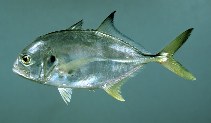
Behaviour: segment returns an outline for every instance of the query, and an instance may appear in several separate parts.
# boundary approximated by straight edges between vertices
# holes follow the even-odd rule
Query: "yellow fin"
[[[174,53],[176,53],[176,52],[187,40],[191,33],[193,29],[194,28],[191,28],[187,30],[181,34],[174,40],[168,45],[160,52],[158,53],[158,57],[164,57],[159,61],[158,62],[160,63],[165,67],[179,76],[185,79],[190,80],[196,80],[195,76],[191,73],[185,68],[177,61],[173,58]]]
[[[104,87],[104,90],[110,95],[116,99],[120,101],[125,101],[121,94],[121,86],[123,85],[124,81],[121,81],[113,85],[108,87]]]

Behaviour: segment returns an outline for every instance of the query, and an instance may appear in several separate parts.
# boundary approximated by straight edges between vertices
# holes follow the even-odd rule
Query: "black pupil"
[[[52,63],[55,62],[56,59],[55,56],[52,55],[50,58],[50,60]]]
[[[25,55],[25,57],[24,55],[22,59],[26,62],[29,62],[29,57]]]

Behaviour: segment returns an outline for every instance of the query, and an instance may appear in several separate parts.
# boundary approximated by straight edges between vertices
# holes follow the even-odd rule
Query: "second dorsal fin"
[[[111,13],[101,24],[97,29],[97,31],[102,32],[115,37],[119,39],[125,41],[123,42],[128,42],[129,44],[133,46],[139,50],[143,53],[150,54],[149,52],[145,50],[145,48],[138,43],[128,37],[120,32],[114,25],[114,15],[116,11],[115,11]]]
[[[107,33],[113,35],[111,34],[119,33],[118,29],[117,31],[116,28],[115,28],[113,23],[114,17],[114,15],[116,11],[115,11],[111,13],[101,24],[98,28],[97,30],[101,32]]]

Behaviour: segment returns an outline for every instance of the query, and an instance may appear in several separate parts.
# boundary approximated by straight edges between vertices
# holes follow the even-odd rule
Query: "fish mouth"
[[[26,71],[20,68],[22,67],[19,67],[18,60],[16,60],[13,66],[12,71],[17,74],[23,77],[28,78],[27,75]]]
[[[14,73],[19,74],[18,70],[14,67],[13,66],[12,70]]]
[[[13,65],[12,71],[16,74],[26,79],[30,80],[39,81],[37,82],[41,83],[41,80],[33,78],[34,77],[30,76],[30,72],[25,69],[24,68],[22,65],[21,63],[20,65],[18,58]]]
[[[21,76],[25,77],[25,75],[23,71],[15,65],[14,65],[12,69],[14,73],[15,73]]]
[[[17,59],[13,65],[12,71],[17,74],[19,74],[18,64],[18,60]]]
[[[21,69],[15,65],[14,66],[12,69],[14,73],[24,78],[31,80],[30,78],[25,71]]]

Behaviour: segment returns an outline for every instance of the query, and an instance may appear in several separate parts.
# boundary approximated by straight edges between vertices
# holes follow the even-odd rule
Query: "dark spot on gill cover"
[[[54,63],[56,60],[55,56],[51,55],[50,60],[51,63]]]

